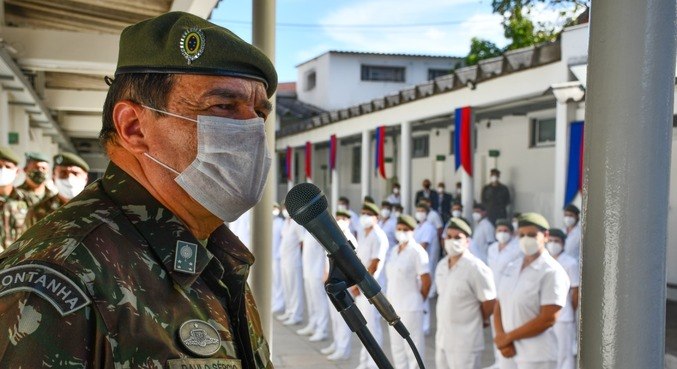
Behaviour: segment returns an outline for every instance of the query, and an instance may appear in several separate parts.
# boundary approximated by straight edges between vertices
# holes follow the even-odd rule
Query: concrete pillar
[[[332,215],[337,211],[337,205],[338,199],[340,195],[339,193],[340,181],[339,170],[338,170],[341,157],[340,151],[341,151],[340,139],[337,138],[336,154],[336,158],[335,167],[331,172],[331,196],[330,200]]]
[[[412,131],[411,122],[401,122],[401,142],[400,163],[401,167],[400,174],[400,190],[401,204],[405,213],[411,214],[412,209],[409,202],[413,201],[412,192]]]
[[[361,149],[361,197],[359,200],[358,204],[361,204],[365,196],[370,195],[371,187],[370,167],[372,162],[372,152],[370,149],[370,140],[371,138],[370,131],[367,130],[362,132]]]
[[[676,5],[674,0],[594,0],[592,4],[586,105],[583,236],[582,262],[581,337],[579,364],[584,369],[613,369],[664,368],[666,294],[666,243],[675,69]]]
[[[4,146],[8,146],[8,135],[10,123],[10,115],[9,96],[7,91],[5,91],[0,85],[0,145]]]
[[[272,204],[276,198],[275,193],[276,178],[274,169],[268,176],[262,199],[254,208],[252,215],[252,249],[256,259],[252,272],[252,290],[256,300],[264,333],[272,346],[272,336],[271,303],[272,279]],[[275,59],[275,28],[276,0],[253,0],[252,7],[252,24],[253,44],[263,51],[274,63]],[[271,99],[272,111],[266,122],[266,134],[268,141],[268,149],[271,154],[275,152],[275,95]]]

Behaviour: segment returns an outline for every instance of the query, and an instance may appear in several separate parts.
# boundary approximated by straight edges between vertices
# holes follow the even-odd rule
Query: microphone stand
[[[356,305],[351,295],[348,291],[348,279],[334,264],[334,257],[329,258],[330,267],[329,276],[325,284],[325,289],[332,303],[336,309],[341,315],[351,330],[356,334],[375,362],[379,369],[393,369],[392,365],[368,328],[366,320]]]

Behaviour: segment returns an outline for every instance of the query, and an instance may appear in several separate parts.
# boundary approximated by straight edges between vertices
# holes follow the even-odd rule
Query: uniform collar
[[[111,162],[108,167],[102,180],[103,189],[119,207],[127,218],[148,243],[150,247],[162,263],[174,282],[185,288],[193,284],[214,257],[214,252],[230,255],[234,264],[253,264],[253,256],[224,224],[211,234],[206,248],[192,235],[183,222],[159,202],[139,183],[115,164]],[[179,241],[195,245],[197,252],[195,260],[194,274],[177,271],[174,267],[177,245]],[[221,262],[220,254],[216,256]]]
[[[526,267],[528,268],[532,268],[535,270],[541,270],[547,264],[547,260],[545,260],[549,258],[552,259],[552,256],[546,251],[548,250],[543,250],[538,258],[537,258],[531,263]]]

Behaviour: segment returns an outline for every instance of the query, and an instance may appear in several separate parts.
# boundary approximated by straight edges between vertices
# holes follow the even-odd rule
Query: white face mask
[[[575,217],[569,216],[565,216],[564,219],[564,223],[566,227],[571,227],[575,225],[577,221]]]
[[[1,168],[0,171],[0,186],[6,186],[12,184],[16,178],[17,174],[17,169]]]
[[[495,176],[491,176],[490,178],[491,182],[495,183],[496,181],[497,183],[499,178],[498,177],[494,175]]]
[[[520,238],[520,247],[523,253],[528,256],[534,255],[539,249],[539,245],[537,239],[534,237],[529,237],[525,236],[525,237]]]
[[[475,222],[479,222],[482,218],[482,214],[477,212],[473,212],[472,217]]]
[[[462,213],[460,210],[455,210],[453,211],[452,212],[452,216],[456,218],[461,217]]]
[[[512,223],[513,229],[516,230],[518,229],[518,223],[519,222],[515,221],[513,222]]]
[[[288,211],[286,210],[288,209],[284,209],[282,212],[284,218],[290,218],[290,215]]]
[[[374,223],[374,220],[372,216],[368,215],[361,215],[360,218],[360,223],[362,226],[362,227],[366,229],[367,228],[373,227]]]
[[[85,188],[86,184],[86,179],[82,178],[78,178],[73,176],[69,176],[68,178],[64,179],[56,178],[54,182],[60,196],[68,200],[69,200],[78,195]]]
[[[276,217],[280,215],[280,210],[276,208],[277,209],[273,209],[272,213],[274,217],[275,216]]]
[[[399,244],[403,244],[409,241],[411,237],[412,232],[402,231],[396,231],[396,235],[395,233],[396,238],[399,243]]]
[[[337,204],[337,210],[342,211],[347,211],[348,209],[346,205],[344,204]]]
[[[561,244],[556,242],[548,242],[545,246],[547,250],[551,255],[556,257],[557,256],[562,252],[563,248]]]
[[[437,190],[439,193],[443,193],[445,188],[443,187],[438,187]]]
[[[422,222],[421,223],[425,221],[427,216],[426,212],[419,211],[421,212],[415,212],[415,217],[418,222]]]
[[[224,221],[233,222],[260,200],[271,163],[271,157],[267,148],[264,121],[261,117],[245,120],[240,120],[214,116],[198,116],[196,120],[145,106],[148,109],[197,123],[197,137],[198,151],[195,160],[180,173],[147,153],[143,154],[177,175],[175,181],[196,201],[215,216]]]
[[[341,219],[336,221],[340,229],[344,232],[345,232],[349,231],[350,225],[350,220],[346,219]]]
[[[512,235],[508,232],[497,232],[496,234],[496,238],[499,243],[501,244],[505,244],[510,240],[511,236]]]
[[[393,188],[392,193],[396,195],[399,194],[400,191],[399,188]]]
[[[381,210],[380,214],[382,218],[389,218],[391,213],[391,210],[389,209],[381,209]]]
[[[445,239],[444,244],[445,250],[449,256],[456,256],[460,254],[465,250],[465,246],[463,244],[461,240],[449,239]]]
[[[394,213],[395,218],[398,218],[401,214],[402,213],[397,211],[395,212]]]

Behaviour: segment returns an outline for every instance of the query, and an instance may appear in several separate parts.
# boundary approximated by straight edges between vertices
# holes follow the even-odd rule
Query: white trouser
[[[374,306],[370,304],[364,295],[360,294],[355,299],[355,303],[363,315],[367,323],[367,327],[371,332],[375,340],[380,347],[382,344],[382,331],[380,321],[380,316]],[[366,348],[362,347],[360,351],[360,362],[361,366],[364,366],[369,369],[376,369],[377,365],[376,364],[369,354]]]
[[[557,321],[554,326],[554,331],[557,338],[558,345],[557,366],[558,369],[575,369],[574,343],[576,339],[576,328],[574,322],[561,322]]]
[[[467,351],[449,352],[440,347],[436,348],[435,357],[436,369],[479,369],[480,367],[481,351]]]
[[[501,354],[499,349],[497,348],[495,344],[492,345],[494,352],[495,364],[497,364],[500,369],[515,369],[516,365],[514,362],[514,358],[506,358]],[[490,319],[491,330],[492,334],[492,339],[496,337],[493,315]],[[492,342],[493,343],[493,339]]]
[[[347,356],[351,353],[351,344],[352,332],[347,324],[339,312],[334,307],[331,303],[328,296],[325,297],[329,305],[329,309],[332,323],[332,328],[334,343],[336,350],[334,351]]]
[[[419,367],[413,352],[406,340],[400,336],[395,329],[389,329],[391,347],[391,351],[393,359],[393,364],[395,369],[418,369]],[[419,352],[423,361],[425,361],[425,343],[422,324],[423,322],[423,311],[398,311],[397,312],[402,322],[406,327],[410,333],[411,338]]]
[[[424,300],[424,308],[423,324],[422,328],[424,333],[426,334],[430,333],[431,322],[430,321],[431,312],[430,295]]]
[[[307,299],[307,303],[309,320],[308,326],[313,327],[314,333],[320,335],[326,336],[328,331],[329,317],[328,302],[321,277],[312,277],[304,278],[305,295]]]
[[[272,311],[280,311],[284,310],[285,306],[282,278],[280,264],[281,263],[279,258],[273,258],[273,280],[272,303]]]
[[[285,315],[287,315],[289,319],[300,322],[303,318],[304,306],[303,281],[302,274],[302,268],[300,265],[292,263],[290,265],[282,258],[282,271],[285,306]]]
[[[537,362],[517,362],[517,369],[556,369],[557,363],[556,361],[541,361]]]

